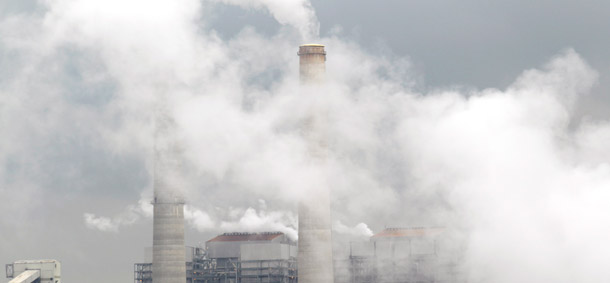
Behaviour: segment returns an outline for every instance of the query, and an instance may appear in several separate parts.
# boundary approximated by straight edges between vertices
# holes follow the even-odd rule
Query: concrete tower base
[[[330,204],[327,196],[315,200],[306,201],[302,201],[299,206],[299,228],[298,232],[299,236],[298,247],[298,279],[300,283],[332,283],[334,279],[331,230],[330,217]]]
[[[155,283],[186,283],[186,277],[185,249],[184,236],[184,204],[178,203],[168,203],[154,202],[153,247],[153,264],[152,268],[153,274],[153,279]]]

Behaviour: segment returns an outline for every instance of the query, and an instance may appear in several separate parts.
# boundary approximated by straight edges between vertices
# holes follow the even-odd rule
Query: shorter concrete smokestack
[[[186,266],[184,226],[184,196],[181,188],[182,180],[182,151],[177,135],[176,125],[163,99],[159,99],[158,108],[155,114],[155,135],[154,176],[153,185],[154,189],[153,216],[153,250],[152,275],[155,283],[186,283]]]
[[[157,199],[154,204],[153,245],[153,278],[154,282],[165,283],[182,283],[186,282],[186,271],[184,231],[184,204],[175,202],[164,203]]]

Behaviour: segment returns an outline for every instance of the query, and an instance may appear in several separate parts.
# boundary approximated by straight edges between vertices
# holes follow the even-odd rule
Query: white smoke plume
[[[26,15],[12,15],[2,19],[0,33],[2,77],[0,87],[0,198],[5,200],[0,212],[15,218],[0,220],[0,228],[18,232],[0,234],[2,254],[19,252],[9,244],[30,231],[20,224],[44,214],[37,207],[62,207],[44,199],[66,194],[68,200],[87,191],[95,202],[73,212],[91,229],[113,232],[128,230],[137,220],[150,215],[150,205],[130,207],[113,218],[87,212],[104,208],[102,195],[129,195],[129,189],[147,187],[146,180],[136,184],[128,180],[149,177],[152,149],[151,112],[153,98],[160,93],[170,93],[168,105],[179,124],[187,158],[187,220],[198,230],[282,231],[296,239],[295,201],[317,186],[321,175],[331,179],[334,223],[368,223],[353,228],[365,235],[386,225],[406,226],[443,225],[462,231],[468,244],[462,268],[472,282],[605,282],[610,275],[605,263],[610,262],[610,207],[606,204],[610,196],[610,122],[590,117],[582,120],[573,113],[577,102],[595,85],[598,75],[575,50],[563,51],[543,67],[525,71],[506,89],[469,90],[438,88],[421,94],[412,88],[418,81],[406,59],[387,58],[365,52],[354,43],[337,36],[319,38],[328,48],[328,84],[317,92],[304,95],[298,91],[297,40],[285,31],[268,38],[248,28],[229,40],[221,40],[199,15],[207,1],[130,1],[55,0],[40,2],[40,11]],[[308,164],[299,125],[305,106],[322,101],[329,110],[329,167],[325,171]],[[229,1],[221,2],[259,9],[265,7],[280,23],[294,25],[302,34],[317,34],[317,22],[308,1]],[[76,248],[62,249],[76,270],[90,268]],[[248,199],[267,199],[266,204],[255,209]],[[58,235],[54,242],[65,241],[65,235]],[[336,224],[337,231],[353,231]]]
[[[359,223],[353,227],[350,227],[344,224],[340,221],[335,221],[333,224],[333,231],[340,234],[344,234],[357,239],[364,240],[368,240],[369,237],[373,236],[373,233],[369,227],[364,223]]]
[[[507,282],[568,282],[567,277],[575,276],[586,282],[598,282],[603,269],[593,269],[599,261],[607,261],[610,247],[591,239],[610,233],[610,229],[597,225],[610,220],[601,201],[609,196],[609,191],[604,189],[610,182],[607,160],[583,161],[583,154],[590,155],[579,143],[583,139],[582,130],[570,130],[571,111],[578,96],[587,93],[596,81],[597,75],[574,51],[568,50],[553,60],[541,70],[527,70],[505,91],[490,89],[464,96],[458,93],[446,93],[414,99],[410,113],[406,113],[399,128],[405,160],[408,160],[414,185],[421,190],[445,195],[459,218],[457,223],[469,228],[469,236],[466,267],[472,281]],[[595,125],[599,132],[605,132],[609,125],[603,123]],[[530,256],[522,257],[514,249],[525,249]],[[586,255],[596,260],[574,260],[576,253],[578,258]],[[563,266],[571,266],[564,272],[556,272]],[[586,121],[583,128],[591,129]],[[594,139],[605,138],[601,134]]]
[[[317,39],[319,35],[319,24],[314,10],[309,0],[207,0],[213,2],[219,2],[239,6],[244,8],[261,9],[267,10],[280,24],[292,26],[299,30],[300,33],[303,40],[307,41]]]
[[[199,209],[189,206],[185,206],[185,219],[189,225],[200,232],[208,232],[213,231],[218,233],[231,232],[259,232],[278,231],[286,234],[291,240],[297,240],[296,218],[291,211],[269,211],[264,200],[259,200],[259,208],[257,209],[250,207],[246,209],[230,208],[225,210],[221,209],[217,209],[216,214],[222,215],[226,215],[226,218],[219,219],[215,219],[208,213]]]
[[[221,221],[219,228],[225,232],[229,232],[233,231],[240,232],[255,232],[278,231],[283,233],[293,240],[297,240],[298,236],[296,221],[296,217],[292,212],[284,211],[269,211],[257,210],[253,208],[249,208],[244,211],[240,210],[236,211],[240,216],[229,221]]]
[[[118,226],[121,224],[117,222],[119,221],[114,221],[111,219],[107,217],[99,217],[93,214],[89,213],[85,213],[84,216],[86,226],[91,229],[96,229],[105,232],[118,232]]]
[[[194,208],[190,206],[185,206],[184,213],[185,221],[191,225],[191,227],[195,228],[197,231],[202,232],[213,230],[217,227],[217,223],[213,220],[209,214],[201,210]]]
[[[223,209],[219,208],[215,208],[215,214],[211,215],[207,212],[191,205],[186,205],[184,209],[185,220],[189,226],[200,232],[211,232],[220,233],[236,231],[247,232],[254,232],[277,231],[284,233],[293,240],[297,240],[296,221],[296,216],[290,211],[280,211],[268,210],[265,200],[259,199],[259,204],[258,209],[250,207],[246,209],[234,208]],[[92,213],[84,213],[83,215],[86,226],[91,229],[100,231],[118,233],[120,229],[131,225],[143,218],[153,218],[153,207],[150,199],[146,198],[142,198],[137,205],[130,205],[125,208],[123,212],[113,217],[98,216]]]
[[[138,205],[130,205],[120,214],[112,218],[101,216],[97,216],[92,213],[85,213],[83,214],[86,226],[91,229],[98,230],[104,232],[112,232],[117,233],[122,226],[130,226],[143,217],[151,218],[153,214],[153,207],[150,199],[141,199],[138,203]]]

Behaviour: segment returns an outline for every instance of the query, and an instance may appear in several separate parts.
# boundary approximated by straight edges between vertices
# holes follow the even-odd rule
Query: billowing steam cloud
[[[310,1],[306,0],[209,0],[207,1],[225,3],[239,6],[244,8],[265,9],[282,25],[289,25],[298,29],[303,39],[307,41],[317,39],[319,35],[319,23],[316,16]]]
[[[105,232],[119,232],[120,227],[125,226],[130,226],[143,217],[151,218],[153,214],[153,207],[150,199],[139,199],[138,206],[130,205],[120,214],[112,218],[101,216],[97,216],[92,213],[85,213],[84,216],[85,223],[88,228],[98,230]]]
[[[347,226],[341,222],[340,221],[336,221],[333,226],[333,230],[337,233],[346,234],[352,237],[357,239],[359,238],[362,240],[368,240],[369,237],[373,236],[373,233],[368,226],[364,223],[358,223],[356,226],[352,227]]]
[[[226,208],[228,209],[216,208],[214,212],[216,215],[211,215],[207,212],[190,205],[185,206],[185,221],[192,227],[200,232],[213,232],[217,233],[232,232],[256,232],[277,231],[285,233],[291,240],[297,240],[296,220],[297,218],[292,211],[272,211],[268,209],[265,201],[260,198],[258,209],[250,207],[246,209],[236,208]],[[97,216],[92,213],[85,213],[84,216],[85,223],[88,228],[105,232],[118,232],[122,227],[126,227],[132,225],[143,217],[148,218],[152,218],[152,208],[151,200],[142,198],[139,202],[139,206],[130,205],[121,213],[114,217]],[[371,232],[365,224],[360,224],[354,228],[348,227],[338,222],[339,233],[356,234],[360,236]]]
[[[196,229],[201,232],[215,231],[219,233],[224,232],[260,232],[277,231],[285,233],[291,240],[297,240],[296,217],[291,211],[268,211],[265,200],[259,200],[259,206],[258,210],[254,208],[250,207],[246,209],[234,208],[230,208],[223,211],[217,211],[217,214],[226,215],[225,220],[215,220],[207,213],[201,210],[190,207],[185,208],[185,219]]]
[[[467,246],[463,268],[473,282],[605,282],[610,273],[605,265],[610,261],[610,208],[606,200],[610,199],[610,122],[590,119],[576,120],[573,109],[581,96],[587,94],[597,81],[597,73],[573,50],[562,51],[545,66],[523,72],[509,88],[480,90],[438,89],[419,94],[411,88],[417,80],[405,59],[394,60],[366,53],[354,43],[335,36],[319,39],[328,46],[328,84],[315,92],[299,93],[296,51],[300,36],[284,31],[268,39],[249,28],[229,40],[220,40],[201,17],[201,1],[128,1],[56,0],[43,2],[40,11],[29,15],[15,15],[2,19],[0,37],[3,58],[0,88],[0,197],[5,201],[0,212],[15,217],[0,219],[0,227],[14,227],[32,215],[30,209],[43,205],[40,195],[67,194],[87,188],[110,195],[150,189],[149,183],[129,181],[149,176],[152,153],[152,99],[159,93],[168,94],[168,106],[180,127],[187,165],[184,169],[190,183],[182,184],[188,196],[187,220],[198,230],[279,230],[295,237],[295,201],[315,185],[322,175],[331,177],[335,230],[358,237],[388,225],[444,225],[463,232]],[[322,103],[329,111],[329,168],[322,170],[307,163],[306,146],[298,130],[307,105]],[[282,24],[293,25],[305,38],[317,36],[318,25],[309,1],[225,1],[214,1],[267,10]],[[113,218],[91,214],[95,204],[77,211],[88,228],[116,232],[150,213],[147,207],[131,206]],[[0,237],[0,251],[10,250],[9,241]],[[130,169],[128,174],[111,168],[115,165]],[[267,199],[264,208],[250,200]],[[95,159],[99,167],[86,167]]]

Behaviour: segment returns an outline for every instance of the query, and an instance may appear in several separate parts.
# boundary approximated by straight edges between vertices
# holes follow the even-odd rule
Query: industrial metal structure
[[[297,270],[296,259],[296,243],[289,240],[287,236],[279,232],[266,232],[264,233],[225,233],[207,241],[205,248],[189,248],[189,258],[185,265],[186,273],[185,280],[189,283],[201,282],[212,283],[256,283],[260,282],[269,283],[297,283],[296,274]],[[151,272],[151,263],[139,263],[134,265],[134,278],[136,283],[152,283],[155,275]]]
[[[6,266],[6,274],[7,278],[13,278],[9,283],[61,283],[61,265],[59,261],[55,260],[20,260]]]
[[[463,255],[463,249],[445,229],[440,227],[412,227],[408,228],[388,228],[372,236],[369,241],[344,243],[349,246],[349,252],[335,257],[332,267],[334,267],[333,280],[337,283],[462,283],[466,282],[460,271],[459,264]],[[302,273],[296,259],[298,246],[281,232],[265,232],[263,233],[226,233],[208,240],[204,247],[187,247],[187,260],[185,264],[186,274],[185,278],[187,283],[260,283],[295,283],[300,282]],[[134,266],[135,283],[153,283],[152,263],[139,263]]]
[[[298,229],[299,241],[298,263],[299,267],[299,282],[304,283],[330,283],[334,281],[333,268],[330,204],[329,189],[327,185],[327,180],[317,180],[320,187],[312,188],[307,197],[302,197],[299,204],[299,225]],[[312,164],[323,170],[326,165],[327,143],[324,131],[327,116],[322,107],[312,104],[309,116],[305,121],[303,132],[309,144],[309,152]],[[308,91],[319,91],[317,87],[324,80],[325,72],[326,51],[323,45],[315,44],[307,44],[300,46],[298,54],[300,58],[300,77],[304,89]]]
[[[459,247],[448,236],[444,228],[436,227],[412,227],[410,228],[387,228],[371,237],[370,242],[350,243],[350,249],[349,258],[338,260],[336,282],[341,283],[388,283],[392,282],[419,283],[448,283],[465,282],[460,276],[459,263],[461,256]]]
[[[154,181],[153,244],[152,272],[156,283],[185,283],[186,273],[185,265],[184,216],[184,199],[181,186],[183,182],[181,175],[181,168],[182,148],[177,138],[175,121],[171,116],[163,93],[159,98],[155,115]]]

